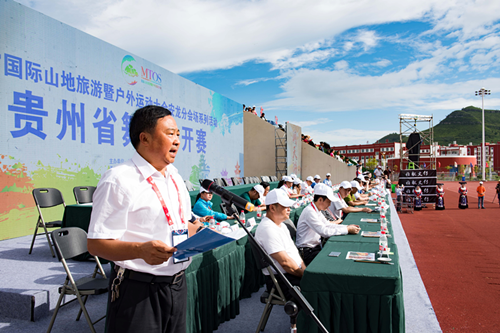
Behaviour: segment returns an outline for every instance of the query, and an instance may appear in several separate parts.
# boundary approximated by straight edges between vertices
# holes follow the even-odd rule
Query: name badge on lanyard
[[[175,247],[182,242],[188,239],[188,229],[180,229],[176,230],[172,230],[172,246]],[[174,264],[181,263],[189,260],[189,258],[186,258],[181,260],[174,258],[173,259]]]
[[[175,224],[172,219],[171,215],[159,190],[152,177],[148,177],[147,180],[151,185],[157,196],[162,206],[166,218],[171,230],[172,238],[172,246],[174,247],[182,242],[188,238],[188,229],[174,229]],[[171,179],[174,184],[177,191],[179,203],[179,216],[181,220],[181,224],[186,227],[187,227],[183,214],[181,196],[177,185],[175,181],[171,175]],[[180,260],[173,258],[173,263],[176,264],[190,260],[187,258]]]

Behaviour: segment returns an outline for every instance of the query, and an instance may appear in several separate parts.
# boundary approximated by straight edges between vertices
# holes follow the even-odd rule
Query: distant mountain
[[[434,126],[434,142],[438,142],[440,145],[444,146],[454,142],[461,145],[465,145],[470,143],[479,144],[482,142],[482,109],[475,107],[469,106],[459,110],[454,111],[438,124]],[[500,110],[485,110],[485,142],[495,143],[500,141]],[[383,143],[388,139],[391,142],[399,142],[399,133],[392,133],[378,140],[378,142]],[[403,142],[406,142],[407,138],[403,138]],[[425,128],[419,128],[421,131]]]

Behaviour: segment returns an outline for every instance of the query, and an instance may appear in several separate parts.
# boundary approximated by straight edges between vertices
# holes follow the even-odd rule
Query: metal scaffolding
[[[428,157],[430,165],[430,169],[436,169],[437,145],[434,141],[433,124],[433,115],[429,115],[399,114],[400,126],[400,170],[402,170],[405,161],[409,163],[412,162],[409,158],[410,156],[409,151],[417,145],[417,143],[411,147],[406,147],[406,151],[402,148],[407,144],[403,140],[404,135],[408,136],[415,132],[419,134],[421,139],[420,144],[423,145],[429,145],[429,151],[424,150],[423,152],[421,147],[419,154],[420,158],[424,157]],[[423,129],[418,129],[417,124],[420,124],[420,127],[427,127]],[[420,168],[420,165],[415,164],[415,168]]]
[[[275,131],[275,147],[276,169],[276,175],[280,181],[282,177],[287,174],[287,141],[286,128],[284,129],[276,126]]]

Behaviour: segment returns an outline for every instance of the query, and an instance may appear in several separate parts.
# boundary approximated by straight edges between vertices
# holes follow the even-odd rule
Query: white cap
[[[314,180],[312,176],[309,176],[305,179],[312,182]]]
[[[315,174],[314,179],[320,179],[322,178],[318,175],[316,175]]]
[[[360,175],[356,178],[359,179],[364,182],[366,182],[366,180],[364,176],[362,175]]]
[[[350,182],[352,187],[358,189],[356,190],[361,190],[362,188],[358,182],[353,180],[353,181]]]
[[[259,196],[261,199],[265,191],[263,186],[259,184],[257,185],[256,185],[252,188],[255,189],[259,194]]]
[[[200,186],[200,193],[206,192],[207,193],[211,193],[211,192],[207,190],[202,186]]]
[[[282,176],[282,180],[286,180],[284,179],[288,176],[284,175]]]
[[[346,189],[351,189],[352,187],[350,182],[348,181],[342,181],[339,186],[340,187]]]
[[[293,182],[295,185],[299,184],[303,183],[302,182],[299,178],[296,178],[296,180],[295,178]]]
[[[377,168],[381,168],[380,164],[379,166],[378,164]]]
[[[269,205],[277,203],[285,207],[291,207],[295,202],[288,197],[287,193],[284,191],[280,189],[275,189],[271,191],[270,191],[266,197],[266,205]]]
[[[335,200],[334,199],[334,196],[333,191],[330,187],[325,184],[321,183],[318,183],[314,188],[314,195],[320,195],[325,196],[331,201]]]
[[[293,182],[293,179],[289,176],[285,176],[283,179],[283,181],[288,182]]]
[[[327,173],[326,176],[331,176],[331,174],[329,173]]]
[[[296,179],[297,177],[297,175],[296,174],[292,174],[289,176],[293,179]]]
[[[480,181],[479,184],[483,184],[483,181]]]

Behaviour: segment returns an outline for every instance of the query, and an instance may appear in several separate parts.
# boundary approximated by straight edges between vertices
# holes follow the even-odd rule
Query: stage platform
[[[0,241],[0,316],[17,319],[34,321],[50,315],[55,307],[59,296],[58,289],[64,282],[66,276],[63,266],[57,259],[52,257],[48,244],[44,236],[38,236],[32,253],[28,254],[32,236],[26,236],[18,238]],[[75,279],[91,275],[95,266],[95,262],[78,262],[69,260],[68,264]],[[103,265],[104,270],[109,274],[110,264]],[[67,301],[71,300],[75,296],[67,296]]]
[[[21,321],[26,321],[27,326],[30,321],[48,321],[56,304],[58,297],[58,288],[64,282],[65,274],[63,267],[57,259],[52,257],[46,241],[43,237],[38,237],[32,255],[28,254],[32,235],[18,238],[0,241],[0,332],[9,331],[9,322],[23,331],[22,327],[28,328]],[[397,214],[391,203],[391,212],[394,234],[398,246],[403,277],[403,285],[406,321],[406,332],[442,332],[418,270],[405,234]],[[255,304],[249,307],[256,310],[247,313],[243,311],[234,319],[221,325],[218,331],[223,333],[226,328],[236,325],[241,321],[248,321],[258,320],[263,309],[263,305],[257,300],[261,292],[253,294],[251,302]],[[90,275],[95,264],[91,262],[79,262],[69,261],[70,267],[76,278]],[[98,303],[94,309],[95,315],[90,314],[92,318],[97,318],[104,313],[106,305],[106,294],[95,297],[95,302],[90,296],[89,301]],[[59,314],[56,323],[64,317],[69,317],[69,325],[73,325],[79,305],[73,303],[68,309],[74,308],[75,315]],[[88,330],[85,321],[80,320],[81,330]],[[283,309],[278,307],[272,311],[281,314]],[[109,273],[110,265],[104,265],[105,272]],[[288,321],[285,314],[284,322]]]

